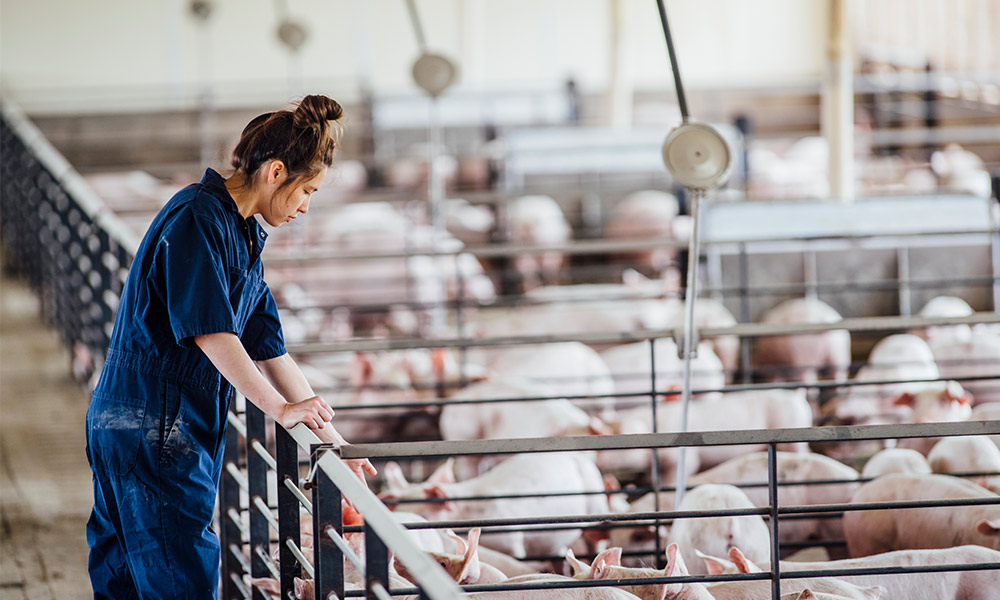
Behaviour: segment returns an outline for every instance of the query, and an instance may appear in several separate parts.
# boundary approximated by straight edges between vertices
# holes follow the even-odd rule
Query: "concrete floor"
[[[39,318],[38,300],[27,286],[5,274],[0,282],[0,528],[0,600],[28,600],[93,598],[88,576],[85,526],[93,501],[91,476],[85,453],[84,419],[88,402],[88,392],[70,376],[67,354],[57,333],[45,326]]]

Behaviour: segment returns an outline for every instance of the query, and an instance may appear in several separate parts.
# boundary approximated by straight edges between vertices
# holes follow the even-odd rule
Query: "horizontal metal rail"
[[[476,246],[445,250],[430,248],[416,248],[406,252],[343,253],[334,250],[306,252],[296,251],[295,256],[283,256],[273,253],[264,262],[269,265],[296,264],[320,262],[366,260],[395,259],[417,256],[445,257],[466,254],[487,258],[553,252],[575,255],[618,253],[667,248],[685,249],[688,242],[675,240],[647,239],[643,240],[577,240],[560,244],[523,245],[499,244]],[[870,239],[917,239],[942,236],[975,236],[996,234],[996,229],[985,229],[920,232],[883,232],[879,233],[801,236],[789,236],[743,240],[737,239],[707,239],[702,243],[707,246],[732,246],[736,250],[741,246],[746,246],[787,242],[822,242],[837,241],[858,242]]]
[[[663,338],[681,339],[683,331],[682,326],[668,329],[650,330],[637,330],[613,333],[579,333],[571,335],[528,335],[480,339],[462,338],[418,339],[361,339],[335,343],[316,343],[289,345],[288,352],[295,354],[319,354],[340,352],[396,350],[430,348],[478,348],[570,342],[595,343],[624,343]],[[865,317],[847,318],[834,323],[772,324],[745,323],[728,327],[708,328],[698,328],[699,338],[711,338],[729,335],[744,337],[754,337],[801,334],[840,330],[858,332],[899,331],[931,326],[987,324],[1000,323],[1000,313],[983,311],[965,317]]]
[[[485,310],[531,306],[550,306],[554,304],[570,306],[576,304],[601,304],[645,300],[664,299],[663,293],[638,293],[632,294],[624,293],[590,298],[585,296],[567,297],[556,300],[541,299],[523,295],[504,295],[488,301],[479,301],[474,298],[454,299],[430,302],[410,301],[392,301],[384,303],[342,303],[298,305],[294,307],[284,306],[279,308],[293,314],[308,310],[326,310],[345,309],[358,314],[380,314],[395,308],[404,308],[415,310],[474,308]],[[901,285],[898,279],[865,281],[840,281],[792,284],[765,284],[752,287],[702,285],[698,287],[703,298],[714,295],[760,297],[790,295],[804,295],[806,291],[814,291],[819,294],[879,291],[898,291]],[[945,289],[955,286],[977,286],[984,287],[993,285],[995,277],[985,275],[978,277],[962,277],[910,280],[905,285],[914,290]],[[330,284],[347,285],[346,280],[330,280]],[[390,280],[356,280],[360,284]],[[401,285],[398,279],[393,279],[394,285]]]
[[[525,499],[559,497],[594,496],[602,495],[607,496],[620,495],[639,496],[654,492],[676,492],[676,486],[663,486],[657,489],[649,487],[638,487],[625,489],[594,491],[555,492],[525,494],[509,494],[462,496],[451,496],[447,498],[395,499],[383,499],[384,504],[402,506],[409,504],[429,504],[468,501],[486,501],[504,499]],[[874,477],[861,477],[854,479],[839,479],[788,481],[777,481],[777,488],[788,487],[804,487],[838,485],[861,484],[873,481]],[[1000,471],[984,472],[945,473],[954,477],[964,478],[1000,476]],[[741,489],[766,488],[770,484],[765,482],[741,482],[729,484]],[[690,490],[700,484],[689,484],[684,487]]]
[[[752,516],[770,517],[772,509],[768,507],[751,508],[721,509],[686,511],[654,511],[638,513],[609,513],[593,515],[574,515],[526,518],[482,519],[438,521],[405,524],[408,529],[467,529],[478,527],[484,531],[542,531],[550,529],[549,525],[569,525],[570,529],[591,527],[587,524],[617,523],[621,525],[640,526],[649,521],[665,521],[690,518]],[[811,515],[817,513],[835,513],[877,510],[976,506],[985,505],[1000,505],[1000,496],[986,496],[977,498],[937,499],[903,501],[786,506],[778,506],[778,515]]]
[[[605,436],[571,436],[565,437],[389,443],[344,445],[340,449],[343,459],[365,458],[386,459],[392,458],[447,457],[459,455],[481,455],[544,452],[710,446],[777,444],[801,442],[834,442],[929,437],[984,435],[1000,435],[1000,421],[967,421],[963,422],[848,426],[671,433],[629,434]]]
[[[332,409],[339,412],[368,411],[383,409],[414,409],[413,414],[420,414],[422,409],[445,406],[525,402],[541,402],[564,399],[573,401],[578,400],[623,399],[649,396],[651,388],[634,392],[622,392],[580,395],[537,396],[447,400],[432,400],[411,402],[384,403],[363,405],[330,403]],[[789,390],[803,388],[822,390],[826,389],[862,387],[908,383],[931,383],[948,381],[969,382],[1000,380],[1000,372],[994,374],[972,376],[924,379],[897,379],[822,381],[812,383],[796,382],[788,382],[728,385],[721,388],[693,388],[691,394],[727,393],[768,390]],[[668,389],[656,392],[657,396],[680,396],[681,390]],[[618,408],[649,406],[649,401],[617,405]],[[357,388],[336,388],[335,392],[354,392]]]

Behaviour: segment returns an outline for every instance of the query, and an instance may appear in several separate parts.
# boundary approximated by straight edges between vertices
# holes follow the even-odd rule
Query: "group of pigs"
[[[516,455],[474,478],[456,482],[450,458],[422,483],[408,483],[397,463],[384,464],[381,498],[394,508],[399,522],[415,527],[408,530],[412,542],[426,551],[460,584],[508,584],[610,579],[616,587],[480,592],[469,596],[490,598],[641,599],[768,599],[771,593],[769,580],[680,583],[643,580],[676,576],[758,572],[769,570],[769,530],[760,515],[651,519],[648,512],[673,510],[674,492],[645,495],[622,509],[636,519],[614,529],[603,529],[591,519],[577,529],[525,527],[470,528],[466,540],[449,529],[420,529],[420,523],[431,521],[469,521],[566,516],[606,516],[615,512],[616,496],[605,496],[602,475],[588,452]],[[803,552],[780,563],[780,571],[862,569],[1000,563],[1000,496],[979,484],[995,487],[995,481],[980,476],[975,482],[949,475],[931,474],[931,468],[970,471],[960,460],[967,449],[953,447],[960,438],[943,440],[934,447],[929,461],[912,449],[889,449],[873,458],[863,474],[828,457],[807,453],[777,453],[778,482],[822,482],[812,486],[792,485],[779,487],[779,506],[946,499],[984,499],[993,505],[885,510],[848,511],[825,519],[779,519],[779,541],[815,543],[845,537],[850,558],[829,561],[827,553]],[[826,599],[989,600],[1000,590],[1000,569],[945,572],[782,579],[781,599]],[[759,452],[736,458],[692,477],[678,511],[745,510],[768,505],[767,489],[756,485],[766,480],[767,453]],[[390,587],[413,587],[405,564],[390,563]],[[994,461],[1000,461],[1000,452],[989,438],[961,438],[978,452],[992,452]],[[347,563],[346,589],[364,589],[364,577]],[[311,557],[312,521],[303,519],[302,549]],[[363,533],[347,533],[348,546],[363,559]],[[312,581],[296,580],[296,597],[312,598]],[[275,580],[255,579],[250,582],[279,596]],[[657,562],[653,549],[661,548],[664,568],[643,566]],[[348,511],[344,524],[359,524],[358,514]],[[590,565],[575,555],[597,552]],[[564,561],[538,562],[540,557],[564,557]],[[461,498],[494,496],[486,501]]]
[[[461,584],[666,577],[689,574],[749,573],[770,569],[769,530],[759,515],[672,519],[649,514],[675,509],[674,492],[635,496],[617,488],[617,480],[641,481],[655,454],[649,450],[524,454],[502,459],[461,457],[444,462],[421,483],[408,483],[399,464],[381,466],[380,497],[409,525],[414,542],[427,551]],[[440,349],[351,355],[346,365],[352,391],[326,396],[342,408],[361,402],[378,416],[377,403],[417,401],[443,394],[460,402],[439,407],[437,431],[420,432],[447,440],[652,432],[650,403],[655,397],[658,431],[677,431],[681,364],[673,340],[665,339],[597,350],[572,342],[490,351],[467,349],[466,356]],[[947,326],[884,337],[842,393],[820,409],[829,416],[854,423],[927,422],[998,418],[996,381],[955,382],[944,378],[998,373],[997,331],[989,327]],[[1000,451],[994,438],[973,436],[897,443],[866,459],[863,471],[795,444],[777,453],[779,506],[980,498],[1000,503]],[[780,571],[1000,563],[1000,504],[843,512],[824,518],[781,518],[777,533],[781,543],[816,547],[846,539],[846,550],[835,545],[781,562]],[[804,387],[720,393],[732,371],[721,356],[735,360],[725,338],[702,341],[693,365],[690,431],[811,426],[819,416]],[[1000,570],[782,579],[782,598],[988,599],[1000,588]],[[748,447],[689,448],[683,467],[691,474],[678,511],[750,510],[768,506],[766,451]],[[764,372],[785,362],[767,378],[808,382],[827,376],[848,380],[851,341],[844,330],[757,340],[754,365]],[[631,582],[620,587],[493,592],[490,598],[771,598],[768,580],[700,583]],[[562,517],[591,517],[577,528],[518,527],[471,529],[465,539],[448,530],[419,529],[419,522]],[[771,323],[830,323],[840,319],[832,308],[812,298],[781,303],[763,319]],[[398,432],[378,431],[379,421],[351,420],[352,410],[338,410],[338,426],[363,439],[389,439]],[[928,303],[924,316],[961,316],[972,312],[960,299],[944,297]],[[661,448],[656,451],[661,474],[668,476],[680,468],[677,449]],[[330,365],[306,363],[317,387],[337,385]],[[394,587],[411,587],[405,565],[395,564],[391,580]],[[299,597],[311,597],[311,581],[297,581]],[[363,576],[348,575],[349,590],[363,587]],[[361,534],[347,534],[353,548],[362,553]],[[651,358],[655,358],[655,394],[650,375]],[[951,474],[988,473],[964,479]],[[702,312],[718,317],[720,306]],[[594,556],[590,565],[576,556]]]
[[[768,505],[765,447],[690,447],[683,453],[674,448],[459,458],[443,463],[419,484],[408,483],[400,465],[381,466],[380,495],[423,547],[461,584],[659,577],[768,570],[770,532],[758,515],[678,519],[650,517],[649,513],[672,510],[676,499],[671,491],[640,496],[616,489],[618,482],[645,484],[654,458],[663,482],[684,468],[691,488],[676,508],[681,511],[747,510]],[[679,430],[682,363],[673,339],[610,346],[568,342],[502,348],[428,349],[306,357],[301,363],[315,388],[337,408],[337,427],[350,440],[531,438]],[[826,419],[839,423],[937,422],[996,417],[1000,388],[996,380],[952,381],[1000,372],[1000,333],[988,327],[949,326],[889,335],[874,346],[864,367],[852,369],[850,333],[844,330],[760,337],[753,341],[752,368],[760,381],[802,382],[803,388],[720,392],[739,369],[739,340],[734,335],[703,338],[693,359],[687,429],[697,431],[809,427]],[[472,299],[486,306],[496,297],[492,282],[472,256],[416,256],[314,267],[338,271],[314,277],[285,267],[270,280],[288,312],[284,319],[288,338],[341,340],[364,328],[375,332],[428,330],[448,319],[434,308],[445,300]],[[901,441],[873,456],[829,448],[831,457],[813,453],[802,443],[778,448],[778,480],[785,483],[824,482],[780,487],[780,506],[961,498],[996,498],[996,478],[982,476],[970,481],[946,473],[1000,472],[1000,451],[990,438]],[[832,518],[782,518],[777,529],[780,543],[813,546],[846,539],[847,559],[835,543],[829,551],[840,561],[781,562],[781,571],[999,562],[1000,507],[989,505],[881,511],[847,511]],[[684,303],[671,296],[676,280],[650,280],[630,270],[618,284],[562,285],[563,255],[543,253],[512,260],[526,291],[526,304],[507,310],[466,311],[463,336],[566,335],[679,327]],[[356,253],[452,248],[483,242],[493,224],[482,208],[464,203],[447,212],[448,235],[417,227],[388,204],[344,209],[322,229],[333,252]],[[781,587],[785,600],[824,598],[987,599],[1000,587],[997,570],[892,576],[784,579]],[[636,583],[619,587],[490,593],[490,598],[770,598],[770,582],[758,580],[704,583]],[[604,229],[607,237],[635,238],[643,226],[651,237],[683,239],[683,223],[670,196],[645,193],[626,198]],[[522,245],[556,245],[570,239],[566,221],[551,198],[529,195],[506,206],[507,240]],[[519,527],[471,529],[464,538],[448,530],[419,529],[420,521],[546,518],[567,515],[589,516],[578,528]],[[837,323],[841,315],[817,298],[801,298],[779,304],[760,319],[768,324]],[[725,328],[737,322],[721,303],[703,299],[695,314],[699,328]],[[628,256],[644,272],[668,272],[676,256],[670,248]],[[959,298],[943,297],[930,302],[920,314],[947,317],[973,313]],[[821,406],[807,385],[822,379],[849,383]],[[324,313],[316,306],[392,305],[400,305],[382,316],[355,308]],[[405,564],[393,565],[393,587],[411,587]],[[348,589],[363,587],[364,577],[348,568]],[[361,285],[375,273],[391,287],[375,289]],[[310,580],[295,585],[298,597],[312,597]],[[347,534],[351,547],[363,554],[362,534]],[[425,308],[402,305],[416,297]],[[566,557],[556,564],[538,557]],[[594,556],[590,565],[576,556]]]

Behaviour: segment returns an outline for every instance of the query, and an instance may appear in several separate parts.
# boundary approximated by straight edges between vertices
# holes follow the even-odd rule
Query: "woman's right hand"
[[[331,421],[334,415],[333,409],[319,396],[315,396],[293,404],[288,402],[282,407],[281,414],[276,420],[284,429],[290,429],[299,423],[303,423],[311,429],[323,429],[325,424]]]

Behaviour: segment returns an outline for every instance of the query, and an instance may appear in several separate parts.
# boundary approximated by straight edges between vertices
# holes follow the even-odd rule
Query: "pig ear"
[[[438,485],[433,485],[424,489],[426,498],[439,498],[446,499],[449,497],[446,491]],[[450,501],[447,500],[441,504],[442,509],[448,511],[454,510],[454,504]]]
[[[590,566],[586,563],[576,558],[572,549],[567,549],[565,560],[572,570],[572,575],[575,576],[585,573],[590,570]]]
[[[447,532],[448,537],[454,540],[456,544],[456,549],[455,554],[464,555],[467,549],[467,545],[465,539],[453,532],[450,528]]]
[[[977,530],[981,535],[993,536],[1000,535],[1000,519],[992,519],[990,520],[986,520],[980,521],[977,525]]]
[[[389,490],[400,490],[406,488],[409,484],[406,479],[399,464],[394,461],[390,461],[383,466],[383,474],[385,478],[386,486]]]
[[[445,377],[447,373],[451,361],[448,360],[451,358],[448,352],[445,348],[434,348],[430,350],[432,368],[437,381],[441,382],[445,381]]]
[[[609,435],[613,433],[610,427],[601,419],[595,416],[592,416],[588,424],[588,432],[592,435]]]
[[[717,575],[726,573],[727,569],[733,569],[735,572],[735,565],[729,561],[702,553],[701,551],[696,549],[695,554],[704,561],[709,575]]]
[[[448,458],[445,462],[436,469],[427,480],[427,483],[436,484],[438,485],[455,483],[454,470],[454,458]]]
[[[897,397],[893,402],[893,405],[898,406],[908,406],[912,408],[915,404],[915,395],[909,392],[904,392]]]
[[[294,594],[295,598],[299,599],[303,598],[303,595],[306,581],[296,576],[293,581],[294,590]]]
[[[477,549],[480,532],[480,528],[474,528],[469,531],[468,538],[468,545],[463,557],[462,568],[456,580],[460,583],[464,581],[478,581],[480,576],[480,566]]]
[[[885,588],[882,586],[875,585],[877,586],[873,586],[862,588],[861,592],[864,598],[871,600],[881,600],[885,595]]]
[[[816,600],[816,596],[814,594],[811,590],[807,588],[802,591],[797,597],[796,600]]]
[[[609,566],[620,566],[622,549],[619,547],[615,547],[606,550],[597,555],[591,566],[592,570],[590,575],[590,579],[601,579],[608,578],[609,574],[608,569]]]
[[[665,402],[678,401],[682,399],[682,394],[680,393],[682,390],[682,386],[676,383],[670,383],[666,388],[667,393],[663,394],[662,399]]]
[[[357,388],[365,386],[370,382],[372,373],[372,363],[369,356],[361,352],[355,352],[350,369],[350,382],[353,387]]]
[[[730,548],[729,553],[729,559],[733,562],[739,573],[757,573],[762,572],[761,568],[747,558],[736,546]]]
[[[643,284],[649,281],[649,279],[633,268],[628,268],[623,271],[622,276],[623,283],[626,287],[642,291]]]
[[[950,381],[942,392],[939,397],[940,401],[944,404],[949,404],[956,401],[961,404],[967,405],[971,405],[972,399],[972,395],[963,388],[958,382]]]
[[[686,576],[690,574],[688,569],[679,551],[677,543],[671,543],[666,550],[666,556],[668,563],[664,571],[666,576]]]

